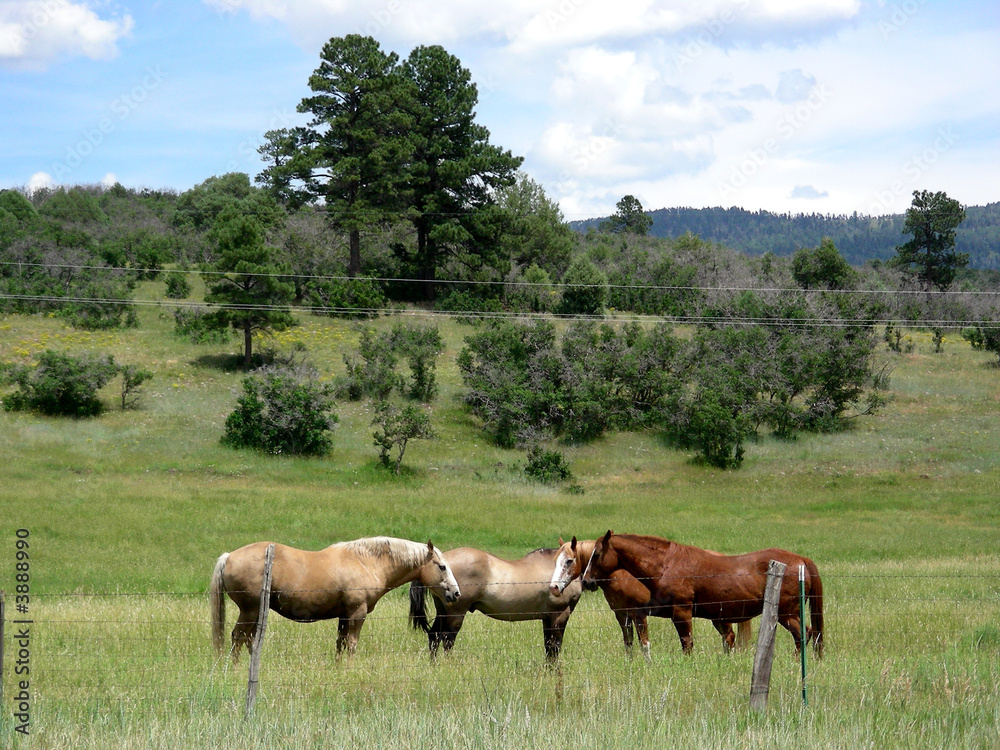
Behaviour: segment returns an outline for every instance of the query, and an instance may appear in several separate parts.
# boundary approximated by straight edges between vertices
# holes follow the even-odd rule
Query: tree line
[[[669,239],[653,236],[657,221],[634,196],[623,196],[614,215],[582,234],[573,231],[540,185],[518,170],[522,159],[491,143],[488,130],[474,119],[478,93],[467,68],[440,46],[418,47],[403,61],[370,38],[352,35],[328,41],[299,110],[310,117],[308,125],[269,132],[260,151],[269,164],[254,180],[241,172],[212,177],[182,193],[88,186],[31,192],[0,190],[0,311],[19,313],[47,310],[85,329],[137,325],[131,297],[138,282],[163,279],[165,297],[185,301],[175,312],[177,334],[199,341],[224,341],[230,330],[240,334],[244,368],[275,365],[253,349],[259,334],[296,325],[295,309],[366,319],[402,303],[450,312],[474,324],[491,315],[535,314],[598,319],[615,310],[694,326],[694,334],[677,337],[669,324],[615,326],[584,322],[558,338],[551,323],[493,325],[470,335],[460,360],[469,406],[500,445],[531,447],[547,439],[590,440],[609,430],[655,428],[719,466],[739,464],[745,442],[763,428],[788,438],[800,430],[838,429],[852,416],[881,409],[887,369],[876,355],[877,327],[882,326],[890,349],[901,350],[901,326],[962,327],[973,346],[995,350],[996,297],[953,294],[962,290],[995,290],[995,279],[987,271],[968,271],[969,255],[956,249],[956,236],[967,210],[943,193],[916,192],[901,229],[910,236],[888,260],[853,266],[829,236],[786,255],[773,250],[750,256],[688,231]],[[340,393],[383,401],[404,382],[395,370],[399,356],[411,361],[410,397],[432,399],[434,335],[395,332],[364,335],[359,353],[346,360],[347,379]],[[281,371],[247,382],[247,403],[256,408],[276,394],[294,393],[309,376]],[[419,413],[381,408],[384,452],[418,428]],[[233,423],[236,444],[263,436],[268,421],[243,409]],[[295,444],[327,445],[322,435],[333,423],[324,418],[311,423]],[[277,436],[256,441],[265,449],[294,432],[276,412]],[[204,299],[191,300],[190,270],[205,274]],[[322,391],[303,401],[326,404],[332,394]],[[22,388],[34,387],[19,370]]]
[[[816,246],[825,238],[830,238],[850,264],[860,266],[873,261],[886,262],[895,255],[896,248],[904,238],[905,213],[878,216],[858,214],[840,215],[775,213],[764,210],[753,211],[737,207],[686,208],[674,207],[647,211],[646,215],[651,222],[650,234],[657,237],[676,238],[689,232],[752,256],[760,256],[770,253],[780,256],[791,256],[799,248]],[[956,240],[958,251],[970,255],[970,268],[1000,270],[1000,202],[982,206],[968,206],[966,219],[958,230]],[[571,222],[573,229],[583,233],[607,219],[596,218]]]

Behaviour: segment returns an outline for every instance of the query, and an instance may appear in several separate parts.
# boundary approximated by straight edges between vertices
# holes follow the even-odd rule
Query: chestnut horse
[[[652,605],[662,608],[673,621],[685,653],[690,653],[693,646],[691,619],[698,616],[718,623],[746,621],[761,614],[769,560],[784,562],[787,568],[781,587],[777,621],[792,634],[798,651],[803,646],[802,627],[799,617],[798,572],[800,566],[806,566],[805,589],[810,605],[812,628],[806,627],[805,641],[812,640],[816,656],[821,658],[823,649],[823,620],[822,583],[815,564],[809,559],[787,551],[773,548],[736,556],[717,556],[702,549],[652,536],[614,534],[610,529],[596,544],[582,578],[585,587],[609,579],[616,570],[626,570],[650,590]]]
[[[447,653],[452,648],[467,613],[477,610],[494,619],[511,622],[533,620],[542,620],[545,654],[550,661],[558,658],[568,620],[582,593],[582,585],[577,581],[556,593],[550,593],[548,584],[553,572],[557,550],[539,549],[517,560],[509,561],[478,549],[466,547],[450,550],[444,554],[462,591],[457,600],[449,602],[436,590],[432,589],[437,614],[432,625],[428,623],[425,607],[426,586],[419,582],[412,583],[410,589],[410,619],[414,628],[423,630],[428,634],[430,653],[434,656],[441,644]]]
[[[388,537],[372,537],[334,544],[320,551],[306,551],[275,543],[269,607],[280,615],[299,623],[340,618],[336,646],[338,657],[344,649],[353,655],[364,620],[383,595],[392,589],[415,580],[441,593],[446,600],[455,601],[461,592],[452,572],[441,552],[429,541],[425,544]],[[256,542],[218,557],[211,579],[210,596],[213,641],[217,654],[222,651],[225,616],[225,592],[238,605],[240,613],[232,633],[232,657],[235,662],[244,643],[249,651],[258,620],[265,554],[269,542]]]
[[[651,606],[651,595],[649,589],[626,570],[619,569],[612,572],[607,580],[599,581],[592,588],[600,587],[621,628],[626,650],[630,653],[634,642],[633,624],[640,641],[642,651],[647,661],[651,660],[647,616],[670,617],[669,612],[663,607]],[[579,580],[596,544],[596,541],[578,541],[574,536],[570,542],[563,543],[561,539],[550,588],[554,596],[572,581]],[[751,635],[750,620],[738,622],[738,635],[734,635],[730,623],[720,622],[714,624],[722,636],[725,650],[744,650],[749,646]],[[721,554],[707,550],[711,554]]]

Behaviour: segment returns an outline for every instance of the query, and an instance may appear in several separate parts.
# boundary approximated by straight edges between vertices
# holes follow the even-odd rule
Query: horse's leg
[[[631,655],[634,641],[632,618],[627,610],[623,609],[615,609],[614,613],[622,631],[623,641],[627,653]]]
[[[651,656],[648,629],[648,618],[646,613],[636,611],[630,616],[635,624],[643,655],[646,661],[651,663]]]
[[[338,623],[337,652],[338,660],[345,649],[349,658],[355,654],[359,636],[367,614],[367,604],[361,604],[348,616],[341,616]]]
[[[237,621],[232,632],[232,638],[231,657],[234,665],[238,663],[240,651],[245,644],[248,653],[251,653],[251,646],[253,637],[257,624],[256,619],[259,607],[251,611],[240,609]]]
[[[794,639],[796,648],[796,653],[798,655],[803,645],[802,640],[802,630],[801,623],[797,615],[783,616],[779,616],[778,622],[789,631]]]
[[[336,654],[338,661],[347,643],[349,620],[345,618],[341,617],[338,622],[338,634],[336,644]]]
[[[438,640],[443,645],[445,653],[449,653],[454,645],[458,634],[464,622],[464,614],[447,614],[441,613],[438,617],[435,624],[441,623],[438,635]]]
[[[741,652],[748,649],[751,641],[751,624],[749,620],[739,622],[737,627],[736,650]]]
[[[731,623],[719,620],[713,620],[713,625],[722,637],[724,649],[725,653],[731,653],[735,647],[736,639]]]
[[[684,606],[676,605],[672,608],[671,617],[678,634],[681,643],[682,649],[685,654],[690,654],[693,649],[692,616],[692,607],[689,605]]]
[[[549,662],[554,662],[558,657],[560,653],[565,631],[572,608],[568,607],[553,615],[549,614],[543,620],[543,633],[546,656]]]

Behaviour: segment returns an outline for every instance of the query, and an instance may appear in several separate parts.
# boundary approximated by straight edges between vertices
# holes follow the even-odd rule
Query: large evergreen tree
[[[458,59],[439,46],[420,46],[413,50],[402,67],[410,85],[410,105],[413,121],[410,137],[414,148],[408,176],[417,233],[415,265],[420,278],[427,282],[425,292],[428,297],[433,297],[436,272],[452,248],[466,244],[485,233],[481,232],[482,219],[475,214],[495,204],[495,191],[513,183],[516,171],[523,159],[490,143],[488,129],[475,122],[475,108],[478,101],[478,92],[469,72]]]
[[[616,205],[617,212],[601,223],[600,228],[613,233],[626,234],[646,235],[653,224],[653,219],[644,212],[641,202],[632,195],[625,195]]]
[[[260,151],[272,164],[257,177],[276,195],[293,205],[310,202],[323,203],[331,226],[348,233],[350,249],[348,275],[355,276],[361,271],[361,231],[402,211],[406,190],[406,169],[412,146],[407,136],[411,120],[404,102],[405,92],[396,54],[384,52],[374,38],[354,34],[331,39],[322,49],[320,64],[308,81],[314,95],[304,98],[297,108],[312,118],[306,127],[270,131]]]
[[[230,209],[218,217],[213,234],[217,244],[217,261],[214,270],[222,273],[211,286],[204,300],[222,306],[215,315],[215,322],[219,327],[228,326],[244,334],[244,365],[249,366],[252,361],[252,341],[254,332],[286,329],[295,323],[288,307],[295,287],[280,278],[279,274],[289,271],[275,260],[275,250],[266,244],[264,228],[254,216]]]
[[[904,232],[914,235],[911,240],[897,248],[897,254],[892,260],[893,264],[914,274],[927,290],[936,287],[940,290],[946,289],[954,279],[958,269],[969,264],[969,254],[955,252],[956,229],[965,218],[965,210],[958,201],[950,198],[943,192],[914,191],[912,204],[905,214]]]

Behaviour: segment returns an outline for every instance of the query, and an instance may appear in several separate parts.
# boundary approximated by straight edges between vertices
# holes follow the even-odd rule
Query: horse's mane
[[[622,534],[617,534],[613,536],[653,553],[662,553],[669,550],[671,554],[675,554],[687,546],[673,541],[654,536],[644,535]]]
[[[539,548],[528,553],[528,555],[535,554],[543,554],[541,553],[549,554],[553,554],[559,550],[552,548]]]
[[[426,561],[427,553],[427,544],[397,538],[382,536],[376,536],[338,543],[332,546],[350,550],[359,554],[374,557],[389,557],[393,562],[416,567],[421,565]]]

